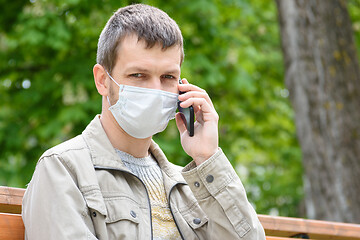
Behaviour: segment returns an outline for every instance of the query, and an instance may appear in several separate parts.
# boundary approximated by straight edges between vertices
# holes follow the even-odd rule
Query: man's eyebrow
[[[150,71],[144,68],[138,67],[131,67],[127,69],[126,72],[137,72],[146,73]]]
[[[178,74],[181,72],[177,69],[170,69],[172,70],[168,70],[163,73],[167,74]]]
[[[151,72],[148,69],[140,67],[131,67],[126,70],[127,73],[131,72],[142,73],[146,73]],[[179,74],[180,72],[180,70],[178,69],[172,69],[164,71],[164,74]]]

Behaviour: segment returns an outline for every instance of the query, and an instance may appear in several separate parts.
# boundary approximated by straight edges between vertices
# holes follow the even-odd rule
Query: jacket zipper
[[[172,186],[169,192],[169,197],[168,199],[170,211],[173,218],[176,226],[180,235],[180,238],[181,236],[182,240],[186,240],[185,239],[182,234],[182,232],[181,232],[175,217],[173,213],[171,205],[170,196],[172,191],[175,187],[176,186],[180,184],[187,185],[186,183],[176,183],[176,184]]]
[[[153,239],[153,234],[152,217],[152,213],[150,200],[149,196],[148,191],[144,182],[138,177],[134,174],[128,171],[123,170],[121,169],[109,167],[106,167],[94,166],[95,169],[112,170],[119,171],[125,173],[127,173],[133,176],[139,180],[145,188],[148,202],[150,214],[150,218],[151,236],[151,240]]]

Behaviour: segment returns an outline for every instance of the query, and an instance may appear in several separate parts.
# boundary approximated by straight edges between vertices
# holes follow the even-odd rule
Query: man
[[[45,152],[40,159],[23,200],[23,215],[26,239],[245,239],[265,239],[264,232],[255,212],[246,197],[245,191],[240,180],[222,151],[218,146],[218,116],[209,97],[205,91],[183,79],[183,84],[179,85],[180,67],[184,57],[182,35],[177,25],[167,14],[156,8],[140,4],[119,9],[110,19],[101,33],[98,44],[97,63],[93,69],[95,84],[98,91],[102,96],[102,112],[87,127],[82,134]],[[176,116],[176,123],[179,130],[183,149],[194,160],[183,169],[170,163],[158,146],[152,140],[152,135],[165,129],[170,119],[174,117],[178,99],[184,109],[193,105],[196,117],[194,136],[190,137],[179,112]],[[185,94],[178,95],[179,91]]]

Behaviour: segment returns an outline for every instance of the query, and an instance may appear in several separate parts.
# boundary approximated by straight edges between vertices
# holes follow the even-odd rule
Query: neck
[[[105,131],[113,147],[117,149],[127,153],[137,158],[141,158],[145,157],[149,155],[149,149],[151,142],[151,137],[143,139],[138,139],[131,136],[124,131],[119,125],[108,109],[103,109],[102,113],[100,117],[100,120]]]

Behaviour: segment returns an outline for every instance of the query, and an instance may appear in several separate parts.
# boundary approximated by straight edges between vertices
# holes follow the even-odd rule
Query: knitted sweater
[[[129,154],[116,149],[116,151],[120,157],[122,161],[129,170],[143,181],[147,189],[148,194],[150,199],[152,220],[153,234],[153,240],[164,240],[166,239],[173,240],[181,239],[170,210],[168,201],[166,197],[161,170],[157,162],[152,155],[142,158],[136,158]]]

